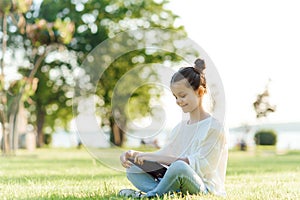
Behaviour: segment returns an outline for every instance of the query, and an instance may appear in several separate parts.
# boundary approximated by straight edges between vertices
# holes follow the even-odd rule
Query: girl
[[[228,153],[226,137],[223,126],[205,110],[202,104],[203,97],[206,92],[206,80],[204,72],[205,64],[203,60],[197,59],[194,67],[188,67],[182,68],[172,76],[170,87],[172,92],[176,99],[176,103],[181,107],[184,113],[189,113],[189,120],[181,122],[173,129],[166,145],[158,151],[154,152],[141,152],[130,150],[123,153],[120,157],[121,164],[127,169],[127,176],[133,185],[140,190],[124,189],[119,192],[119,195],[129,197],[147,197],[160,196],[167,193],[180,192],[184,194],[214,193],[212,194],[222,195],[226,195],[224,186],[227,163]],[[155,179],[139,168],[127,160],[133,158],[135,163],[142,164],[144,160],[154,161],[170,166],[162,179]]]

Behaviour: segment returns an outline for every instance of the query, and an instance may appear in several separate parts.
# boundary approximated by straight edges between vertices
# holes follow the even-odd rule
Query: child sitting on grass
[[[226,194],[224,184],[227,164],[228,154],[226,135],[222,124],[209,113],[206,112],[202,104],[204,94],[206,93],[206,80],[204,72],[205,66],[204,60],[196,59],[194,67],[188,67],[182,68],[172,76],[170,87],[172,92],[176,99],[176,102],[181,108],[184,113],[189,113],[189,120],[179,123],[173,130],[167,144],[161,149],[155,152],[141,152],[130,150],[123,153],[120,157],[121,164],[127,169],[127,176],[129,180],[139,191],[128,189],[124,189],[119,192],[119,195],[129,197],[150,197],[179,192],[183,194],[206,194],[211,193],[222,196]],[[134,159],[134,162],[141,165],[146,160],[155,161],[169,166],[163,178],[159,179],[155,179],[146,172],[130,162],[129,158]]]

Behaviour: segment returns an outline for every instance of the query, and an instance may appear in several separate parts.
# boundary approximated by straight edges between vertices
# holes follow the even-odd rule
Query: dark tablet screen
[[[152,177],[156,179],[161,178],[163,177],[167,170],[167,167],[157,162],[145,160],[144,161],[142,165],[140,165],[136,163],[134,163],[134,160],[130,158],[128,160],[133,163],[133,164],[137,166],[147,173],[151,175]]]

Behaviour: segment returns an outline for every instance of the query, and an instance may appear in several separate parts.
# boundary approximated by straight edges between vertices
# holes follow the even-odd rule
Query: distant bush
[[[273,130],[260,130],[256,132],[254,137],[255,141],[256,144],[259,145],[275,145],[277,142],[277,135],[275,131]]]

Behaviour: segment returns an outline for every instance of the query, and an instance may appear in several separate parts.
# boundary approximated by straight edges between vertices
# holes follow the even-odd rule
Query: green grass
[[[113,170],[104,166],[91,157],[84,149],[80,150],[76,149],[41,149],[33,152],[19,151],[15,157],[0,157],[0,199],[124,199],[116,196],[119,190],[125,188],[134,188],[126,179],[124,172]],[[300,199],[300,152],[290,152],[284,155],[277,155],[271,152],[263,152],[255,153],[231,151],[229,155],[229,159],[226,184],[227,195],[226,199]],[[204,196],[200,195],[197,196],[187,196],[183,198],[177,197],[172,199],[225,199],[211,195]],[[104,152],[109,152],[114,150],[110,149]]]

